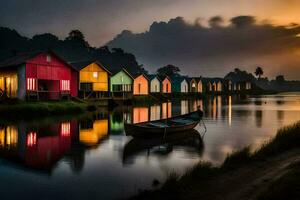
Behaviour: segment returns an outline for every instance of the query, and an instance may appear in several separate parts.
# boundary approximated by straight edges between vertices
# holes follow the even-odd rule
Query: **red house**
[[[78,72],[73,67],[63,60],[52,51],[26,53],[17,55],[8,59],[0,64],[0,92],[9,97],[23,99],[32,97],[36,97],[38,99],[43,99],[48,100],[59,99],[64,97],[77,96],[78,88]]]

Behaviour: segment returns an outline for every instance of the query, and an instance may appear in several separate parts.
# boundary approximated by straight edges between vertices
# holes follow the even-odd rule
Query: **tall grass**
[[[140,196],[145,199],[151,199],[150,196],[153,195],[156,197],[169,197],[170,193],[174,196],[179,195],[179,191],[185,188],[189,187],[189,185],[201,182],[204,186],[206,181],[232,169],[242,167],[253,162],[260,161],[279,154],[296,148],[300,148],[300,121],[292,125],[279,129],[275,137],[264,144],[258,149],[252,153],[249,146],[242,149],[231,154],[227,156],[222,165],[218,167],[214,166],[210,163],[206,162],[201,162],[186,172],[184,175],[180,176],[172,173],[167,180],[160,190],[152,192],[152,193],[148,191]],[[260,199],[264,199],[263,197]]]

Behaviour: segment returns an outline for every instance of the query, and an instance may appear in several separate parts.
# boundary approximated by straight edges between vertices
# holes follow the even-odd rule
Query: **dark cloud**
[[[123,48],[127,51],[134,53],[141,62],[150,69],[154,70],[163,65],[169,63],[181,66],[182,70],[189,74],[195,73],[214,76],[217,75],[222,76],[226,71],[236,67],[243,67],[252,70],[258,65],[262,65],[268,75],[274,75],[279,72],[286,75],[290,78],[300,78],[300,61],[299,57],[300,43],[300,38],[297,36],[300,32],[300,26],[296,24],[284,26],[278,26],[265,22],[257,22],[254,16],[238,16],[231,19],[228,25],[224,26],[222,17],[216,16],[209,20],[209,27],[205,27],[198,23],[191,24],[186,22],[183,18],[179,17],[172,19],[167,22],[154,22],[150,27],[149,31],[135,34],[129,31],[124,31],[107,44],[111,47],[119,47]]]

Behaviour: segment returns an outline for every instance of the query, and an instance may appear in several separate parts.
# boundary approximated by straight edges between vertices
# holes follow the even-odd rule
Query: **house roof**
[[[34,51],[36,52],[31,52],[21,53],[11,57],[5,60],[0,63],[0,67],[8,67],[20,65],[26,63],[26,61],[27,61],[32,58],[44,52],[38,51]]]
[[[142,73],[135,73],[137,74],[133,74],[132,77],[135,79],[140,76],[142,75],[143,76],[149,81],[150,80],[146,74]]]
[[[120,69],[113,69],[111,72],[112,76],[116,75],[118,73],[121,71],[125,72],[131,79],[134,79],[134,77],[124,68]]]
[[[187,81],[188,78],[187,77],[179,76],[175,76],[171,78],[172,83],[180,83],[184,81],[185,79]]]
[[[70,67],[76,70],[73,66],[68,63],[62,58],[53,51],[51,50],[47,50],[45,51],[41,51],[27,52],[21,53],[7,59],[0,63],[0,68],[9,67],[17,66],[23,64],[24,64],[29,60],[39,55],[40,54],[45,53],[49,53],[53,55]]]
[[[147,76],[149,80],[152,80],[156,78],[160,81],[161,81],[158,75],[154,74],[148,74]]]
[[[168,79],[171,83],[171,80],[169,76],[162,75],[158,75],[159,79],[162,81],[166,79]]]
[[[112,73],[98,61],[96,60],[85,60],[87,61],[72,62],[70,63],[73,67],[79,71],[91,64],[94,63],[95,63],[105,70],[107,72],[110,74]]]

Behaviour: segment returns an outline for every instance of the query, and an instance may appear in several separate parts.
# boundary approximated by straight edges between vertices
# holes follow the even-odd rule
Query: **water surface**
[[[134,107],[118,107],[112,111],[102,108],[97,113],[65,120],[48,120],[29,122],[2,124],[0,128],[0,177],[1,199],[81,199],[85,198],[106,199],[115,199],[124,198],[137,193],[139,189],[151,188],[154,178],[163,181],[169,173],[174,172],[181,173],[201,160],[209,161],[219,165],[228,153],[251,144],[254,149],[273,136],[278,128],[288,125],[300,119],[300,93],[288,93],[283,94],[255,97],[245,97],[235,96],[223,97],[219,96],[207,98],[203,100],[180,100],[154,105]],[[196,127],[196,131],[184,134],[179,134],[169,137],[164,141],[159,140],[141,141],[126,136],[123,129],[123,122],[127,121],[133,123],[164,118],[193,111],[199,106],[204,110],[205,114],[204,122],[207,128],[207,132],[202,124]]]

